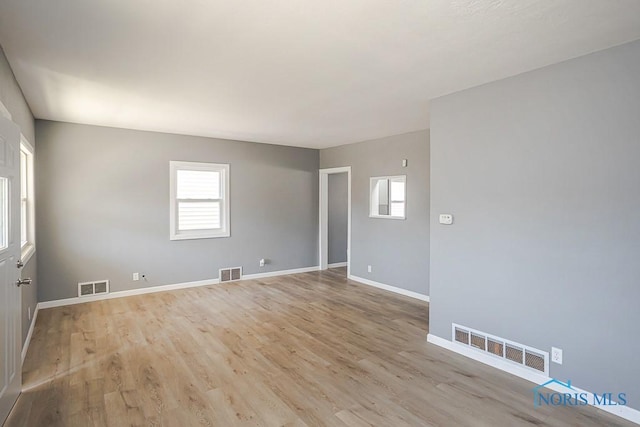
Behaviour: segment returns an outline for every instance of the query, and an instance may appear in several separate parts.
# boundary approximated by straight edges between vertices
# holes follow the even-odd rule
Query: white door
[[[19,274],[18,263],[20,255],[20,208],[19,143],[20,134],[18,127],[12,122],[0,116],[0,425],[4,422],[21,391],[21,291],[18,285]]]

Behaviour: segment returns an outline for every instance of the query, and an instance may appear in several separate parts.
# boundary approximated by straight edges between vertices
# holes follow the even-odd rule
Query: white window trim
[[[179,161],[170,161],[170,240],[182,240],[212,238],[221,238],[230,236],[230,197],[229,186],[230,164],[206,163]],[[177,170],[191,170],[218,171],[222,172],[221,177],[223,181],[222,186],[223,193],[221,198],[223,202],[223,227],[219,230],[200,230],[178,231],[177,226],[178,217],[177,210],[178,206],[177,201]]]
[[[369,218],[381,219],[402,220],[406,220],[407,198],[407,190],[406,175],[398,175],[394,176],[386,176],[370,177],[369,204]],[[389,179],[387,180],[401,179],[404,181],[405,187],[405,198],[404,202],[405,206],[405,216],[380,215],[372,214],[373,208],[372,203],[372,194],[375,182],[382,179]],[[389,194],[389,207],[391,204],[391,194]]]
[[[34,179],[35,157],[35,152],[34,148],[25,137],[21,134],[20,149],[21,151],[25,151],[30,159],[29,163],[31,166],[28,171],[27,182],[27,199],[28,203],[27,216],[27,243],[21,247],[21,260],[25,265],[35,253],[36,249],[35,211],[35,183]]]

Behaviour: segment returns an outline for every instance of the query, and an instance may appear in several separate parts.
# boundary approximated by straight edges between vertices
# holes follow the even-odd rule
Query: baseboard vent
[[[234,267],[232,268],[225,268],[219,270],[219,282],[226,282],[240,280],[242,277],[242,267]]]
[[[109,293],[109,280],[101,280],[99,281],[78,283],[78,296],[81,297],[89,296],[97,294],[102,294]]]
[[[498,337],[457,324],[452,324],[452,341],[465,345],[487,354],[525,367],[548,375],[549,359],[549,353],[518,343]]]

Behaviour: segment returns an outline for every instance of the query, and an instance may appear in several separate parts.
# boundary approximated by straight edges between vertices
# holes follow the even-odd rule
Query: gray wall
[[[38,267],[41,279],[39,297],[43,301],[77,296],[77,282],[108,278],[114,291],[216,278],[220,267],[244,266],[244,274],[317,266],[318,190],[318,169],[319,155],[317,150],[72,124],[37,120],[35,125],[38,139],[37,184]],[[231,238],[169,241],[169,160],[230,163],[231,221]],[[147,281],[132,281],[132,272],[145,273]],[[259,268],[259,258],[269,259],[265,267]]]
[[[328,175],[328,263],[341,263],[347,261],[348,212],[348,177],[347,173],[339,173]]]
[[[22,133],[31,144],[35,146],[34,119],[30,109],[14,76],[11,68],[5,56],[1,46],[0,47],[0,99],[4,105],[12,115],[12,119],[20,128]]]
[[[433,100],[431,107],[431,290],[430,333],[450,340],[452,321],[548,351],[554,346],[564,349],[564,365],[551,364],[550,376],[564,380],[570,379],[577,387],[596,392],[626,392],[631,406],[640,410],[640,377],[638,327],[640,323],[640,192],[640,42],[635,42]],[[455,216],[453,226],[437,225],[437,215],[450,212]]]
[[[429,294],[429,131],[425,130],[375,140],[320,150],[320,168],[352,166],[352,223],[351,274],[356,276],[427,295]],[[407,175],[407,220],[394,220],[369,218],[369,177],[385,175]],[[408,159],[408,167],[402,168],[402,159]],[[367,265],[372,265],[372,273],[367,273]]]
[[[35,149],[34,120],[31,111],[25,100],[21,90],[14,76],[11,68],[0,45],[0,99],[5,107],[8,109],[12,116],[12,120],[20,127],[22,133]],[[22,287],[22,328],[23,342],[26,337],[30,324],[28,317],[28,308],[33,313],[37,304],[37,292],[38,292],[36,255],[34,254],[24,267],[22,273],[22,277],[29,277],[33,279],[32,285]]]

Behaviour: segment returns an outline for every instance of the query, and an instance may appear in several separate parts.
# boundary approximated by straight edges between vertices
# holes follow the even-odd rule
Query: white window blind
[[[172,200],[171,204],[172,220],[171,239],[187,239],[221,237],[228,237],[228,215],[229,211],[228,194],[228,175],[229,165],[186,162],[171,162],[172,184]]]
[[[222,192],[220,188],[221,182],[219,171],[177,170],[177,179],[178,219],[178,231],[193,230],[201,230],[220,229],[222,224],[221,219],[221,206],[223,202],[220,197]]]
[[[405,184],[404,180],[396,179],[392,179],[390,182],[390,192],[391,208],[390,212],[391,216],[398,217],[405,217]]]

